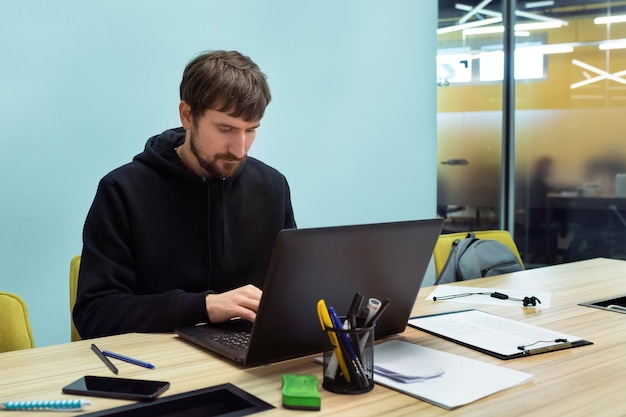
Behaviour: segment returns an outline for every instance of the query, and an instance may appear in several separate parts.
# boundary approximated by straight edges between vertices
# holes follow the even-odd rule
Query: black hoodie
[[[204,296],[209,292],[222,292],[251,283],[262,288],[277,233],[282,229],[296,227],[287,180],[278,171],[249,156],[232,177],[224,179],[205,180],[184,167],[174,149],[184,142],[185,130],[177,127],[148,140],[144,151],[131,162],[107,174],[100,182],[83,229],[83,246],[76,303],[73,312],[74,322],[82,338],[88,338],[130,332],[167,332],[179,327],[208,321]]]

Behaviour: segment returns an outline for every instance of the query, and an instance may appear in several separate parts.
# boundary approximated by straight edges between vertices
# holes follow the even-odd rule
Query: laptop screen
[[[380,300],[390,299],[390,304],[376,325],[375,334],[377,339],[404,331],[433,252],[434,247],[443,225],[443,219],[423,220],[334,227],[284,230],[279,233],[268,272],[246,362],[248,364],[273,362],[322,351],[323,334],[316,309],[318,299],[324,299],[327,305],[335,308],[339,315],[346,315],[354,296],[358,292],[367,298],[374,297]]]

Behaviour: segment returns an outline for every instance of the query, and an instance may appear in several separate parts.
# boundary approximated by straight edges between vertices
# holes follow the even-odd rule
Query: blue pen
[[[136,359],[119,354],[105,350],[102,352],[105,356],[109,357],[130,363],[136,365],[151,369],[155,368],[153,364]]]
[[[350,341],[345,333],[339,333],[338,336],[342,339],[345,346],[348,351],[348,354],[351,360],[353,360],[356,358],[356,354],[354,350]],[[329,314],[333,323],[333,326],[337,329],[343,329],[343,326],[333,306],[328,307]]]
[[[338,332],[338,336],[341,340],[344,347],[347,351],[349,358],[347,358],[352,365],[357,378],[358,383],[363,387],[367,387],[368,383],[369,383],[363,367],[358,357],[355,352],[352,344],[348,337],[345,333]],[[327,308],[333,324],[336,329],[343,329],[341,321],[335,310],[331,305]]]

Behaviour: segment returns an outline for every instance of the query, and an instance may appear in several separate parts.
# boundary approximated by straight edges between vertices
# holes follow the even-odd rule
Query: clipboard
[[[468,309],[423,316],[411,317],[408,321],[409,326],[428,333],[503,360],[507,360],[593,344],[589,341],[573,335],[557,332],[475,309]]]

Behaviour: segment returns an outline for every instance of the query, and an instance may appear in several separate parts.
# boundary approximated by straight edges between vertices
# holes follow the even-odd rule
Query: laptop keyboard
[[[224,335],[216,335],[213,340],[234,350],[240,350],[245,349],[248,347],[250,340],[250,333],[244,332],[237,332],[232,334]]]

